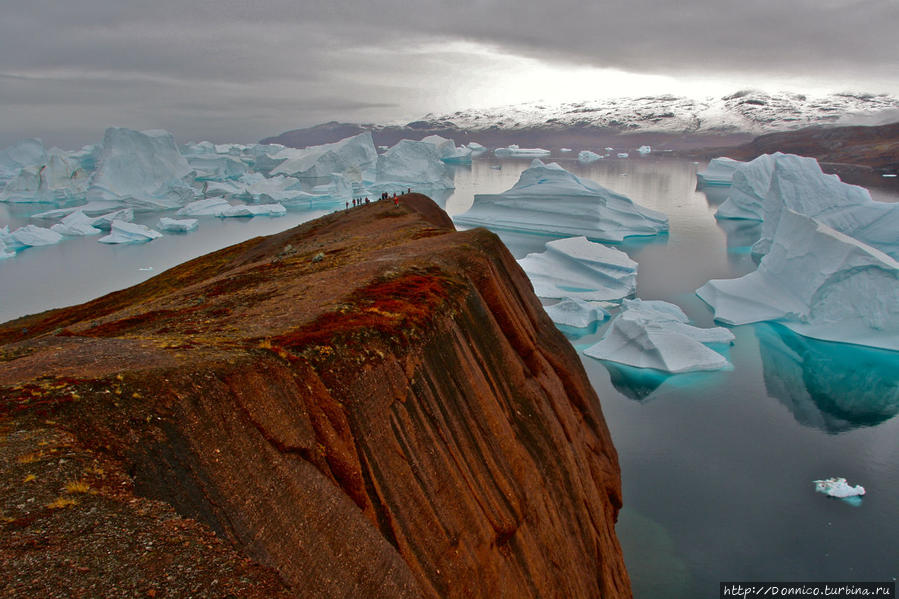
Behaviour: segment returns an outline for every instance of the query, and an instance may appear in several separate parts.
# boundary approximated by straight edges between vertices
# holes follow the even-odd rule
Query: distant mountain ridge
[[[716,145],[725,146],[742,144],[761,134],[792,130],[818,125],[876,125],[899,121],[899,99],[885,94],[845,93],[815,96],[784,92],[772,93],[750,90],[743,90],[720,98],[695,99],[670,95],[601,99],[555,104],[533,102],[486,109],[469,109],[446,114],[430,114],[406,124],[353,124],[332,122],[309,128],[289,131],[261,141],[297,147],[326,143],[370,129],[377,145],[391,145],[403,137],[418,138],[432,133],[452,137],[459,143],[477,141],[486,145],[500,145],[508,143],[563,144],[590,148],[602,143],[624,142],[628,147],[649,143],[672,149],[682,149]]]

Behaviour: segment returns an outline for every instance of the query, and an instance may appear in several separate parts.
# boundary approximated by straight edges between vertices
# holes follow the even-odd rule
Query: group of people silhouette
[[[395,206],[399,207],[399,198],[405,193],[398,196],[397,192],[393,192],[392,196],[386,191],[380,195],[379,200],[386,200],[393,199]],[[370,202],[369,198],[367,197],[352,198],[352,207],[362,206],[364,204],[369,204]],[[345,204],[345,208],[347,211],[350,207],[350,203],[348,200]],[[411,187],[407,189],[407,194],[411,193]]]

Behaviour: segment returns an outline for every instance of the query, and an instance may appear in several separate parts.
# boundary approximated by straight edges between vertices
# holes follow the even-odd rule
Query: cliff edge
[[[545,314],[522,270],[495,235],[482,229],[456,233],[449,218],[427,197],[408,193],[397,206],[382,201],[327,216],[274,236],[253,239],[180,265],[141,284],[81,305],[0,324],[0,578],[4,596],[103,596],[382,597],[631,597],[630,587],[613,526],[622,500],[617,457],[597,399],[575,352]]]

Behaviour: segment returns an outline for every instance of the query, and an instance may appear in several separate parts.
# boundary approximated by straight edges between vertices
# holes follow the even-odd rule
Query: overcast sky
[[[638,0],[534,2],[530,0],[354,0],[0,0],[0,148],[30,135],[67,148],[100,141],[107,125],[169,129],[180,141],[197,140],[249,142],[287,130],[333,120],[360,122],[409,121],[428,113],[537,100],[558,101],[645,94],[718,95],[749,87],[770,90],[886,92],[899,95],[899,0]]]

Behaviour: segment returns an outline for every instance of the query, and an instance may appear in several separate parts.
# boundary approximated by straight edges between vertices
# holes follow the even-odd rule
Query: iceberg
[[[623,309],[611,322],[599,342],[583,351],[584,355],[640,368],[648,368],[674,374],[697,371],[718,370],[729,364],[725,357],[709,348],[705,343],[732,343],[735,337],[729,330],[719,327],[705,329],[690,325],[687,317],[676,305],[661,301],[635,300],[623,300]]]
[[[625,152],[621,152],[617,153],[617,158],[622,159],[628,158],[629,157],[629,153]]]
[[[194,201],[189,203],[175,213],[178,216],[220,216],[226,209],[230,207],[230,203],[223,197],[213,197]]]
[[[23,168],[43,164],[46,160],[46,153],[41,139],[31,138],[19,142],[0,151],[0,180],[7,179],[13,177]]]
[[[198,219],[187,219],[179,220],[166,217],[163,217],[159,219],[158,228],[164,231],[173,232],[188,232],[197,228],[198,224]]]
[[[889,255],[895,259],[899,258],[899,204],[874,201],[866,189],[844,183],[835,175],[824,174],[815,159],[786,154],[775,155],[775,162],[770,187],[764,201],[763,210],[764,214],[761,239],[753,246],[753,254],[762,255],[768,252],[783,212],[789,210],[811,217],[841,233],[848,235]]]
[[[472,141],[466,146],[471,150],[472,156],[477,156],[483,154],[487,152],[487,148],[476,142]]]
[[[101,215],[93,219],[92,226],[102,230],[111,230],[112,223],[117,220],[125,222],[132,222],[134,219],[134,213],[132,209],[128,208],[124,208]]]
[[[579,151],[578,157],[578,161],[583,163],[587,163],[594,162],[598,160],[603,159],[603,156],[591,151],[587,150]]]
[[[243,217],[266,216],[278,217],[286,215],[286,208],[280,204],[276,203],[274,204],[248,205],[231,205],[221,211],[217,216],[224,218],[229,217]]]
[[[859,485],[852,486],[848,485],[847,480],[842,477],[834,477],[826,479],[813,481],[816,491],[836,498],[844,498],[856,496],[864,496],[866,492],[863,486]]]
[[[578,328],[586,328],[595,322],[605,320],[610,315],[599,302],[590,302],[575,298],[564,298],[559,302],[550,306],[546,306],[545,310],[555,324]]]
[[[286,149],[277,154],[273,158],[286,157],[283,161],[271,170],[271,175],[284,174],[298,179],[327,177],[334,173],[339,173],[354,181],[361,181],[365,171],[373,166],[378,158],[370,130],[333,143],[309,147],[302,150]]]
[[[420,140],[425,143],[429,143],[434,146],[442,161],[449,164],[471,164],[472,149],[464,146],[456,147],[454,140],[441,137],[437,135],[431,135]]]
[[[95,219],[87,216],[82,211],[78,210],[73,212],[64,218],[58,223],[52,226],[51,230],[63,235],[70,236],[86,236],[100,234],[102,231],[94,226]]]
[[[617,300],[635,293],[636,285],[637,264],[622,251],[592,242],[581,236],[546,242],[544,252],[528,254],[518,262],[531,280],[536,295],[545,298],[565,298],[606,301]]]
[[[552,155],[550,150],[536,148],[520,148],[516,143],[504,148],[498,148],[494,150],[494,156],[501,158],[540,158]]]
[[[569,153],[573,151],[571,148],[564,147],[559,150],[562,153]]]
[[[711,160],[705,170],[697,173],[697,180],[700,188],[706,186],[730,186],[736,168],[745,163],[726,157],[719,157]]]
[[[716,213],[717,219],[730,219],[763,220],[765,199],[768,195],[777,157],[783,154],[769,155],[765,154],[747,163],[737,163],[731,173],[731,188],[728,197],[719,207]]]
[[[250,167],[244,162],[232,156],[215,154],[211,155],[187,156],[187,160],[189,164],[196,172],[196,180],[208,180],[219,181],[236,179],[246,174],[250,171]]]
[[[433,189],[450,189],[454,187],[451,175],[434,146],[429,143],[404,139],[399,142],[377,158],[376,173],[376,184],[371,188],[387,190],[404,190],[409,187]]]
[[[165,131],[155,130],[140,132],[122,128],[108,128],[105,133],[100,163],[87,192],[88,200],[116,201],[135,210],[161,210],[179,208],[194,198],[194,191],[184,180],[194,172],[176,146],[172,134]]]
[[[652,150],[650,145],[641,145],[637,150],[638,154],[645,155],[650,154]]]
[[[781,215],[769,253],[763,257],[756,271],[736,279],[711,280],[697,290],[697,294],[713,309],[717,320],[735,325],[764,321],[775,321],[804,336],[825,340],[899,350],[899,262],[882,252],[809,217],[787,209]]]
[[[146,226],[119,220],[112,221],[111,233],[97,240],[102,243],[115,244],[143,243],[163,236],[162,234]]]
[[[510,189],[500,194],[476,194],[472,208],[468,212],[454,217],[456,223],[467,226],[485,226],[489,228],[540,234],[567,236],[585,236],[592,240],[618,242],[629,236],[651,236],[668,231],[668,217],[659,212],[636,205],[629,198],[615,193],[590,180],[579,178],[555,163],[545,164],[536,158],[529,168],[522,172],[518,182]]]
[[[12,248],[53,245],[62,241],[63,236],[59,233],[50,229],[41,227],[34,225],[26,225],[4,235],[4,241],[7,246]]]
[[[87,188],[89,175],[76,160],[71,160],[62,150],[55,148],[45,154],[44,163],[22,167],[14,177],[8,181],[0,195],[0,201],[12,203],[62,203],[84,199]]]
[[[3,237],[4,236],[0,236],[0,259],[5,259],[10,258],[15,256],[15,252],[7,248],[6,243]]]

